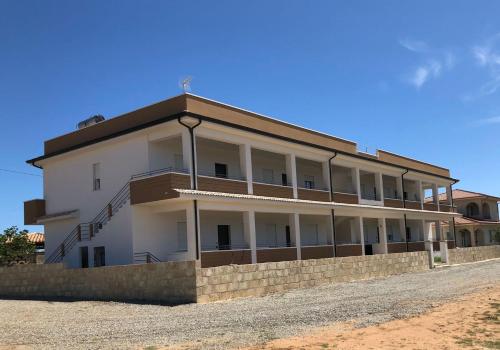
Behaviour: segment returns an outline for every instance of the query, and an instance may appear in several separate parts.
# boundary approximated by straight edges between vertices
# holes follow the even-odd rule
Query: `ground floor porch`
[[[439,250],[440,240],[446,241],[449,237],[433,237],[431,227],[437,221],[418,213],[408,215],[397,211],[348,208],[335,209],[302,205],[249,204],[240,202],[204,200],[192,200],[153,206],[146,206],[135,208],[140,221],[147,223],[147,227],[156,227],[152,236],[147,229],[137,228],[138,237],[134,238],[135,250],[148,253],[160,261],[201,260],[201,267],[209,267],[233,264],[243,264],[383,254],[432,250]],[[449,248],[455,247],[450,241]]]

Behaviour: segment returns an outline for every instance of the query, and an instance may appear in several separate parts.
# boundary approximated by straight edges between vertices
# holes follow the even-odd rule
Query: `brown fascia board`
[[[441,167],[428,163],[417,160],[403,156],[383,150],[377,150],[378,159],[382,161],[399,165],[403,167],[414,168],[422,170],[427,172],[432,173],[438,174],[445,177],[450,177],[450,173],[449,169]]]
[[[350,155],[354,157],[412,170],[453,180],[449,176],[449,170],[382,151],[385,155],[392,155],[391,162],[384,159],[375,159],[358,154],[356,143],[291,124],[252,112],[201,97],[189,94],[183,94],[146,107],[112,118],[91,126],[45,141],[44,155],[27,161],[27,162],[35,166],[37,161],[61,154],[99,142],[116,137],[174,119],[184,115],[190,115],[205,120],[253,132],[258,132],[267,136],[281,138],[293,142],[304,144],[333,152],[337,152]]]

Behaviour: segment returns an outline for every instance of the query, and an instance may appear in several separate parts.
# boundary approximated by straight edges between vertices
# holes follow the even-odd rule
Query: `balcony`
[[[330,193],[328,190],[320,189],[302,188],[298,188],[298,198],[304,200],[316,201],[329,202],[330,200]]]
[[[223,176],[217,176],[214,174],[209,175],[206,173],[202,175],[198,174],[197,181],[198,189],[203,191],[220,192],[227,193],[244,194],[248,194],[248,190],[247,183],[243,178],[235,179],[230,178]]]
[[[405,203],[405,205],[407,209],[422,210],[422,205],[420,201],[414,201],[406,200]]]
[[[225,265],[236,264],[251,264],[251,249],[235,249],[234,250],[232,246],[231,249],[225,250],[203,251],[201,253],[201,267],[212,267]]]
[[[334,202],[350,204],[359,204],[359,202],[358,195],[354,193],[348,193],[334,192],[333,196],[333,200]]]
[[[407,249],[406,242],[388,242],[387,245],[388,253],[402,253],[407,251]]]
[[[32,225],[37,223],[37,219],[45,215],[45,200],[41,199],[35,199],[28,201],[24,202],[24,225]]]
[[[169,199],[178,197],[177,193],[174,189],[190,189],[190,176],[182,169],[167,168],[136,175],[132,179],[130,183],[130,203],[133,205]]]
[[[334,250],[333,245],[321,245],[317,246],[305,246],[301,247],[301,260],[316,259],[329,258],[334,256]]]
[[[423,210],[434,211],[438,211],[438,205],[435,203],[424,203],[423,206]]]
[[[402,208],[404,207],[403,201],[399,199],[388,198],[384,198],[384,205],[385,207]]]

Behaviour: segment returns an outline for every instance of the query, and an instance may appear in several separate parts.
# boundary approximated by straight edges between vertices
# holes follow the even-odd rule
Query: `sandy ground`
[[[392,321],[375,326],[356,329],[354,323],[341,323],[335,326],[319,328],[306,336],[275,340],[262,346],[248,348],[248,350],[321,349],[440,349],[500,349],[500,284],[480,292],[468,295],[456,301],[444,304],[423,315],[407,319]]]

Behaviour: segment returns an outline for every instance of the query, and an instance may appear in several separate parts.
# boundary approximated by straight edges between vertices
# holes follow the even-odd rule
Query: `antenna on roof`
[[[191,91],[191,82],[193,78],[191,76],[187,76],[179,81],[179,86],[183,91],[185,93]]]

